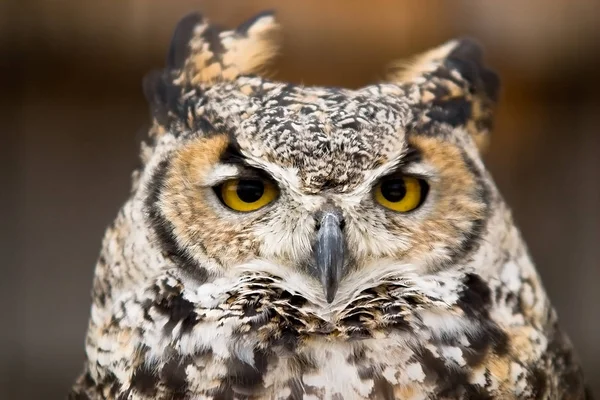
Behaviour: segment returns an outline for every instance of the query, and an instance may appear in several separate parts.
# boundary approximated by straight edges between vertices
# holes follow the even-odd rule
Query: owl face
[[[262,14],[233,30],[220,30],[195,15],[183,19],[176,31],[165,70],[148,75],[144,87],[155,120],[142,154],[143,167],[135,173],[133,193],[106,234],[96,269],[92,310],[86,346],[88,360],[76,392],[87,398],[341,398],[581,398],[582,379],[567,340],[557,328],[556,318],[508,210],[481,162],[480,151],[490,128],[498,84],[496,76],[483,66],[478,46],[467,40],[450,42],[392,70],[388,81],[356,90],[307,87],[270,81],[259,73],[275,51],[277,25],[271,14]]]
[[[193,15],[182,22],[175,35],[166,70],[150,76],[144,85],[155,115],[152,152],[145,171],[148,176],[146,208],[158,242],[177,263],[190,272],[214,276],[240,276],[251,273],[268,273],[284,285],[305,287],[303,296],[322,303],[349,300],[337,294],[352,292],[359,280],[391,273],[432,273],[470,260],[484,236],[490,189],[481,178],[484,173],[477,145],[489,130],[491,108],[497,84],[493,75],[482,67],[479,49],[471,42],[451,42],[416,59],[410,66],[393,73],[389,82],[354,90],[334,88],[312,88],[269,81],[254,73],[273,54],[273,35],[277,27],[271,14],[262,14],[233,31],[218,31]]]

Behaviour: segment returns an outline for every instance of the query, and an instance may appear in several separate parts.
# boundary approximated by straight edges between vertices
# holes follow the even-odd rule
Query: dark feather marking
[[[156,388],[159,378],[155,371],[148,366],[148,365],[144,363],[139,366],[135,370],[131,379],[131,386],[137,390],[141,394],[148,396],[154,396],[156,393]]]
[[[206,65],[210,65],[214,63],[221,63],[222,56],[226,51],[226,50],[222,43],[220,38],[220,34],[223,30],[223,28],[215,24],[210,24],[202,34],[203,39],[208,45],[209,51],[212,52],[212,57],[206,61]]]
[[[233,391],[230,385],[222,383],[219,387],[215,389],[208,392],[207,394],[216,400],[234,400],[235,393]]]
[[[250,365],[238,359],[231,359],[227,364],[228,375],[224,380],[236,394],[249,395],[260,393],[263,389],[263,377],[266,372],[268,364],[268,357],[267,353],[259,349],[255,349],[254,354],[254,365]]]
[[[360,379],[363,380],[368,380],[374,378],[375,374],[375,366],[371,365],[366,366],[364,365],[356,365],[357,373]]]
[[[169,160],[162,160],[158,166],[148,188],[149,195],[146,199],[145,204],[147,220],[150,226],[154,231],[159,241],[165,256],[171,259],[179,266],[195,277],[197,281],[205,282],[207,278],[207,273],[206,269],[202,267],[188,254],[186,250],[180,247],[173,232],[173,226],[163,215],[160,209],[159,204],[160,197],[170,164]]]
[[[360,129],[362,124],[358,120],[354,119],[337,124],[337,128],[344,129],[358,130]]]
[[[462,150],[462,159],[465,165],[476,181],[476,195],[480,204],[484,206],[483,217],[473,220],[470,231],[463,232],[463,239],[458,247],[449,249],[450,253],[450,259],[447,265],[454,265],[458,264],[464,260],[470,255],[474,253],[479,247],[484,233],[487,228],[490,216],[490,207],[491,201],[489,188],[483,178],[482,173],[477,167],[471,158]]]
[[[246,161],[246,157],[242,154],[238,143],[234,140],[229,140],[228,146],[226,147],[225,151],[221,154],[220,159],[220,163],[233,164],[241,164],[242,166],[250,168]]]
[[[177,25],[174,32],[169,49],[166,62],[167,68],[178,69],[183,68],[186,60],[189,56],[190,50],[189,43],[193,36],[194,28],[203,22],[203,17],[197,13],[191,13],[181,19]]]
[[[410,144],[407,144],[406,152],[402,158],[401,163],[401,165],[405,167],[411,164],[421,162],[422,160],[422,154],[420,150]]]
[[[202,100],[202,94],[199,89],[174,84],[173,80],[177,77],[190,55],[189,43],[193,35],[193,30],[197,25],[202,23],[202,16],[194,12],[183,18],[177,26],[171,42],[167,57],[165,70],[152,71],[143,78],[143,91],[151,109],[151,113],[158,123],[168,129],[176,122],[186,124],[192,132],[210,132],[212,126],[206,118],[197,116],[195,110]],[[195,95],[183,97],[183,93],[189,93],[195,90]],[[176,135],[183,133],[180,129],[175,129],[172,133]],[[190,115],[193,117],[190,122]]]
[[[501,357],[507,355],[510,349],[510,338],[506,332],[504,331],[495,323],[490,322],[490,323],[487,327],[486,332],[488,336],[492,346],[493,352]]]
[[[153,71],[147,74],[143,80],[143,91],[146,99],[150,106],[150,112],[158,124],[171,131],[172,135],[178,136],[189,132],[194,133],[203,132],[209,135],[214,129],[211,123],[205,117],[196,115],[196,109],[202,100],[202,92],[197,88],[185,87],[173,83],[173,78],[170,71],[165,70],[161,71]],[[190,95],[193,91],[194,95]]]
[[[542,368],[538,366],[534,366],[531,371],[527,376],[528,386],[532,388],[533,392],[533,398],[538,399],[543,399],[546,394],[547,384],[547,373]]]
[[[284,325],[280,327],[279,334],[272,342],[273,347],[274,346],[280,347],[289,354],[293,354],[299,344],[300,336],[297,331],[288,325]]]
[[[374,385],[372,393],[372,397],[377,399],[386,400],[395,400],[394,393],[394,388],[384,377],[379,377],[374,380]]]
[[[499,78],[495,73],[484,66],[481,47],[474,41],[469,39],[463,39],[445,59],[440,67],[429,75],[427,85],[421,90],[433,94],[434,100],[415,104],[412,107],[417,111],[415,120],[408,124],[409,131],[414,130],[421,134],[446,137],[450,132],[439,128],[446,124],[452,127],[465,126],[470,122],[474,123],[475,129],[482,131],[491,130],[493,119],[489,110],[497,100],[500,84]],[[466,93],[451,98],[447,87],[449,83],[459,86]],[[481,102],[485,112],[473,121],[473,102]],[[459,78],[453,72],[459,72]],[[412,88],[406,87],[407,92]],[[424,114],[429,118],[423,118]]]
[[[177,359],[179,358],[173,358],[164,365],[160,372],[160,376],[162,381],[172,394],[185,394],[188,387],[185,368],[193,362],[190,358]]]
[[[362,363],[365,360],[366,354],[364,347],[354,347],[353,352],[348,356],[346,361],[351,364],[353,365]]]
[[[465,97],[455,97],[447,99],[434,99],[430,104],[431,108],[427,111],[426,115],[432,120],[439,123],[445,123],[453,127],[464,126],[471,119],[472,113],[472,102],[467,100]]]
[[[291,392],[289,398],[288,396],[287,400],[302,400],[304,396],[304,391],[300,379],[292,379],[287,382],[288,387],[289,387]]]
[[[424,372],[426,381],[434,383],[437,389],[436,392],[443,398],[462,398],[463,392],[468,384],[468,373],[464,370],[457,366],[451,365],[447,365],[442,359],[437,357],[428,349],[421,347],[416,351],[416,359],[420,362]]]
[[[468,384],[464,386],[465,393],[463,399],[474,400],[491,400],[496,398],[490,394],[487,389],[479,385],[473,384]]]
[[[194,134],[197,135],[199,134],[203,137],[211,137],[220,134],[220,131],[216,129],[214,125],[205,117],[195,116],[189,128],[192,129]],[[187,100],[188,102],[193,103],[187,106],[193,110],[196,106],[196,102],[199,97],[194,97]]]
[[[178,103],[182,93],[182,88],[178,85],[172,84],[172,78],[169,71],[159,70],[155,70],[147,74],[143,79],[142,85],[145,98],[149,104],[151,114],[159,124],[167,128],[171,125],[172,119],[171,112],[178,109]]]
[[[561,385],[562,394],[566,398],[573,398],[585,396],[583,372],[574,354],[569,340],[563,331],[555,323],[548,327],[548,346],[546,351],[542,357],[544,361],[552,366],[551,372],[557,375]]]
[[[469,38],[459,39],[459,43],[448,56],[445,62],[445,66],[450,69],[455,69],[472,85],[474,85],[476,90],[481,90],[491,100],[495,102],[498,98],[500,83],[499,79],[496,73],[484,66],[482,46],[474,40]]]
[[[68,396],[68,400],[92,400],[90,396],[86,393],[88,389],[96,389],[96,382],[95,382],[86,368],[86,371],[83,376],[79,378],[75,385],[69,393]]]
[[[277,185],[276,181],[269,173],[262,169],[254,167],[247,162],[247,158],[243,155],[239,146],[233,135],[229,134],[229,141],[228,145],[221,155],[219,161],[222,163],[236,165],[243,169],[242,176],[247,177],[260,178]],[[217,191],[217,196],[220,197],[220,191]]]
[[[491,307],[491,291],[487,283],[478,275],[473,273],[465,274],[465,278],[463,282],[464,287],[459,294],[458,306],[464,311],[466,315],[475,318],[487,317],[489,308]]]
[[[492,350],[497,354],[501,356],[506,355],[509,350],[509,336],[494,322],[490,320],[489,311],[492,305],[492,294],[490,289],[486,282],[477,274],[470,273],[465,276],[464,287],[459,294],[458,306],[463,310],[468,317],[477,320],[480,325],[481,331],[470,335],[470,349],[464,353],[467,361],[470,365],[479,363],[488,351]]]
[[[160,299],[155,305],[158,311],[169,317],[168,321],[163,328],[166,333],[170,335],[174,327],[181,322],[182,323],[181,330],[182,333],[190,332],[199,320],[198,316],[194,311],[194,304],[183,298],[183,294],[181,293],[173,297],[168,297]]]
[[[68,396],[68,400],[91,400],[91,399],[85,392],[81,392],[71,391]]]

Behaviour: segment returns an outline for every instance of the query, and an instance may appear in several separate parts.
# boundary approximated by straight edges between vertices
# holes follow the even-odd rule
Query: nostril
[[[345,224],[345,220],[346,219],[342,218],[341,219],[339,222],[339,226],[341,230],[344,230],[346,223]]]
[[[316,231],[320,230],[321,226],[321,225],[320,221],[315,219],[315,229]]]

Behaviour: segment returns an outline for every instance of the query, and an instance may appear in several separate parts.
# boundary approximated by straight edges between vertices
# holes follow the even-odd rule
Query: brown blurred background
[[[1,263],[0,348],[0,399],[60,399],[82,366],[84,334],[87,322],[93,268],[105,226],[112,220],[128,193],[130,173],[136,164],[139,141],[149,120],[140,84],[145,71],[162,66],[171,32],[180,16],[198,9],[214,21],[232,26],[266,8],[276,8],[285,36],[282,56],[275,66],[276,78],[298,82],[356,87],[381,79],[384,65],[457,36],[475,36],[486,46],[488,62],[502,75],[504,89],[487,162],[513,211],[565,326],[579,350],[590,383],[600,395],[600,67],[600,1],[531,1],[527,2],[302,0],[293,2],[216,0],[40,1],[0,1],[1,143],[2,182],[0,208],[4,214],[0,237]]]

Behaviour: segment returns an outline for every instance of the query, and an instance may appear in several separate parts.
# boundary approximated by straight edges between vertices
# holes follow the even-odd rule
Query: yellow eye
[[[408,212],[413,210],[420,206],[424,200],[428,190],[428,184],[423,180],[407,176],[403,177],[391,177],[383,180],[375,187],[374,194],[375,199],[378,203],[391,210],[399,212]]]
[[[272,202],[277,197],[278,191],[276,186],[270,182],[259,179],[233,179],[225,182],[217,188],[217,193],[224,204],[235,211],[244,212],[249,212],[257,210]]]

